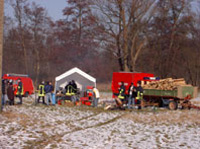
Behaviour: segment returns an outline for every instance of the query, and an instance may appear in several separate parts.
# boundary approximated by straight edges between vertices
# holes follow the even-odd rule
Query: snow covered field
[[[21,106],[18,105],[14,106],[6,106],[3,113],[0,116],[0,148],[17,148],[15,149],[24,148],[64,148],[62,149],[71,148],[84,148],[88,149],[103,148],[149,148],[147,149],[156,148],[187,148],[198,149],[200,146],[200,111],[194,110],[182,110],[172,111],[161,109],[154,111],[151,109],[127,111],[105,111],[100,108],[96,109],[89,107],[77,107],[55,106],[42,106],[44,105],[35,106],[31,100],[32,99],[26,99],[25,103]]]

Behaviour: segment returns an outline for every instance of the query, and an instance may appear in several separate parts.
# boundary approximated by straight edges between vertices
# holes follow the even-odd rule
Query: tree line
[[[145,72],[153,73],[162,78],[170,77],[177,78],[183,77],[190,83],[194,85],[199,85],[200,65],[200,46],[199,42],[200,26],[200,15],[199,10],[193,7],[199,5],[193,0],[104,0],[66,0],[66,7],[62,10],[55,10],[63,12],[64,19],[54,21],[48,14],[44,7],[28,0],[12,0],[6,4],[11,6],[13,10],[13,17],[5,16],[3,66],[3,73],[9,72],[29,74],[37,85],[41,80],[53,80],[54,77],[74,67],[78,67],[88,73],[97,78],[98,82],[111,82],[112,71]]]

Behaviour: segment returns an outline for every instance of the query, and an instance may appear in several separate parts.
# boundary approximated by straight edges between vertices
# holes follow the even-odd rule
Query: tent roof
[[[74,73],[77,73],[81,75],[87,79],[91,81],[96,83],[96,79],[93,77],[87,74],[78,68],[76,67],[74,68],[73,68],[66,72],[55,78],[56,81],[58,81]]]

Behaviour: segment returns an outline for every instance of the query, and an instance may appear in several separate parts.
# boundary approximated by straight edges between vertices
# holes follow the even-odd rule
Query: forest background
[[[113,71],[144,72],[152,73],[162,78],[172,77],[175,78],[185,78],[188,83],[199,86],[200,82],[200,8],[198,1],[192,0],[96,0],[66,0],[66,7],[62,10],[56,10],[63,12],[63,19],[53,20],[48,14],[46,9],[40,5],[28,0],[10,0],[5,3],[13,8],[13,16],[5,16],[4,27],[3,73],[11,73],[28,74],[33,79],[36,86],[42,80],[53,81],[55,77],[74,67],[77,67],[97,78],[97,83],[110,83],[112,78]]]

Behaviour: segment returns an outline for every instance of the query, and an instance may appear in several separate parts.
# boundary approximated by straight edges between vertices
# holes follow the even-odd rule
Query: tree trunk
[[[39,52],[36,48],[35,50],[36,54],[36,74],[35,85],[38,85],[38,79],[39,81],[38,77],[39,79],[40,67],[40,59]]]
[[[120,18],[118,19],[121,19],[123,30],[123,55],[124,67],[124,71],[130,72],[128,71],[130,71],[128,65],[128,34],[127,36],[128,32],[126,21],[125,11],[122,5],[122,2],[124,1],[120,0],[119,2]]]
[[[2,76],[2,58],[3,56],[2,57],[3,53],[3,31],[4,17],[4,0],[0,0],[0,76]],[[0,112],[2,112],[2,102],[1,100],[2,100],[1,96],[2,98],[2,81],[0,81],[0,108]]]
[[[16,15],[19,25],[19,30],[20,42],[22,43],[20,43],[24,53],[24,61],[25,69],[25,73],[28,74],[28,69],[27,54],[27,50],[25,44],[24,27],[23,29],[22,22],[22,16],[21,11],[22,11],[20,7],[19,1],[16,1],[16,8],[15,8],[17,12],[15,12],[19,15]]]

